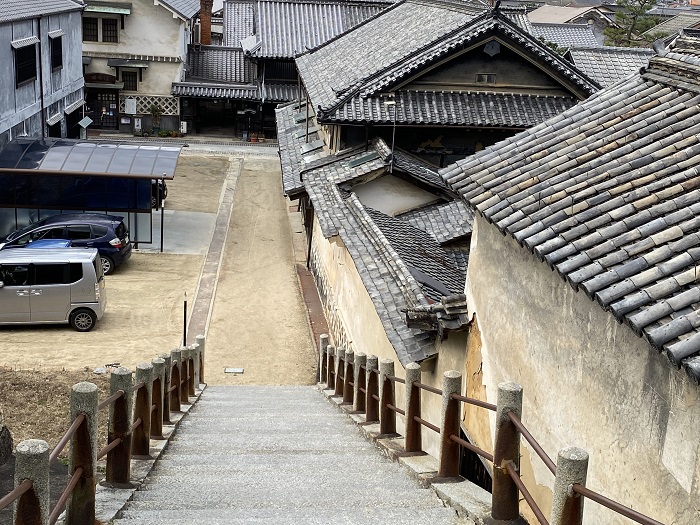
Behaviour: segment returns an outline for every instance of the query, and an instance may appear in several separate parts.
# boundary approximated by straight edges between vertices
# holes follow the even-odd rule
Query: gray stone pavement
[[[320,395],[316,387],[221,386],[207,388],[197,404],[181,423],[177,433],[141,487],[114,521],[114,525],[134,525],[160,523],[180,524],[202,522],[216,524],[404,524],[465,525],[473,523],[442,503],[432,490],[423,488],[398,465],[380,453],[377,448],[362,437],[353,423]]]

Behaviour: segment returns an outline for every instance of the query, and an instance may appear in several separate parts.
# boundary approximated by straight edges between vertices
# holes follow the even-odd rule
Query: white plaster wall
[[[569,445],[581,447],[590,453],[588,487],[667,524],[700,524],[700,454],[700,391],[683,372],[675,370],[667,360],[582,293],[577,293],[545,265],[509,237],[503,237],[494,226],[477,217],[474,228],[466,289],[469,304],[481,332],[481,351],[483,359],[483,379],[488,400],[495,403],[498,382],[510,380],[524,385],[523,421],[548,454],[555,459],[558,450]],[[585,503],[585,524],[621,524],[630,522],[590,501]],[[554,479],[539,460],[524,447],[523,462],[540,485],[551,487]]]
[[[122,91],[125,94],[170,96],[172,83],[179,81],[179,73],[181,64],[168,62],[149,62],[149,66],[143,73],[142,79],[138,83],[138,91],[134,92]],[[93,58],[90,65],[87,70],[88,73],[103,73],[111,75],[115,75],[116,69],[107,66],[107,59],[103,58]],[[131,71],[133,69],[125,68]]]
[[[316,219],[314,218],[312,249],[312,257],[315,275],[329,323],[333,344],[345,344],[357,352],[393,360],[397,377],[405,378],[405,371],[387,337],[380,319],[350,255],[338,236],[325,240]],[[422,382],[441,389],[445,371],[452,370],[463,372],[466,348],[466,334],[455,333],[440,344],[438,358],[423,371]],[[440,423],[442,401],[439,395],[423,391],[421,401],[422,417],[439,427]],[[422,428],[423,450],[435,457],[439,458],[439,435],[427,428]],[[396,406],[405,407],[404,386],[398,383],[396,390]],[[404,417],[397,416],[397,431],[403,435],[405,426]]]

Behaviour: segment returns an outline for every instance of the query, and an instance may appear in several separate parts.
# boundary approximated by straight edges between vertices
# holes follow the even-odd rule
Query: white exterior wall
[[[573,444],[589,452],[588,487],[662,522],[677,525],[700,523],[699,505],[700,497],[700,389],[649,345],[583,294],[575,291],[533,255],[477,216],[474,227],[466,291],[475,326],[469,348],[480,347],[483,364],[483,384],[486,400],[495,403],[498,383],[511,380],[524,386],[523,421],[553,460],[560,449]],[[522,474],[547,516],[550,508],[553,477],[539,459],[523,445]],[[592,502],[585,502],[585,523],[612,525],[630,522]],[[481,434],[479,445],[489,450],[489,436]],[[495,422],[492,414],[489,431],[492,436]]]

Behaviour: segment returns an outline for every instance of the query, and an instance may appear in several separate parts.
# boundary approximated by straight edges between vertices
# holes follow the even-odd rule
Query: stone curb
[[[165,439],[157,440],[151,438],[149,450],[150,459],[132,459],[131,466],[131,478],[132,488],[114,488],[105,486],[101,484],[104,478],[97,484],[96,495],[95,522],[108,523],[114,520],[134,494],[141,486],[159,458],[168,446],[180,423],[195,405],[206,388],[206,384],[200,384],[194,396],[190,396],[191,403],[187,404],[182,403],[180,412],[171,412],[170,417],[172,424],[163,426],[163,435]],[[61,515],[56,523],[60,525],[64,525],[65,511]],[[104,469],[105,462],[103,460],[98,463],[98,469]],[[98,473],[102,474],[103,470]]]
[[[459,516],[471,519],[478,525],[483,525],[490,515],[491,503],[491,494],[480,487],[462,478],[458,478],[454,480],[437,480],[438,460],[428,454],[416,455],[404,455],[404,438],[397,434],[390,436],[380,436],[379,423],[366,423],[364,414],[352,413],[352,405],[342,404],[342,396],[334,396],[334,389],[327,389],[325,383],[320,383],[316,386],[326,398],[331,403],[347,414],[367,440],[375,444],[380,451],[394,462],[398,462],[421,486],[432,489],[441,500],[456,511]]]

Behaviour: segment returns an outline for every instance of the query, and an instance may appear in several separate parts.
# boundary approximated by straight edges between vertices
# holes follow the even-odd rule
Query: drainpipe
[[[41,115],[41,119],[42,139],[46,137],[46,125],[45,104],[44,97],[43,74],[43,63],[42,40],[41,21],[41,17],[37,17],[38,27],[38,36],[39,42],[38,46],[39,64],[39,73],[40,93]]]

